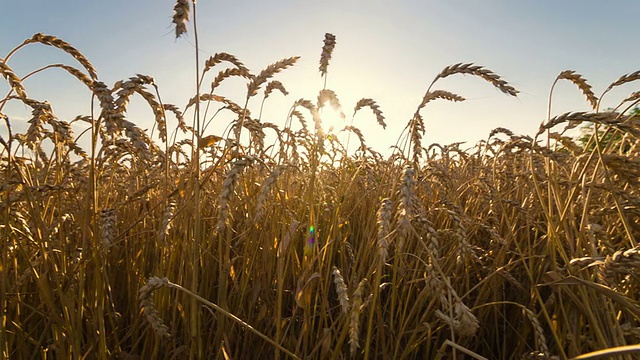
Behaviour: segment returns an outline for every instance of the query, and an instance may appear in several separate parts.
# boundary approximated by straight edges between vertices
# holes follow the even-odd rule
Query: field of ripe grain
[[[480,78],[510,97],[519,92],[490,69],[466,62],[448,66],[436,75],[389,157],[375,151],[353,124],[346,127],[354,153],[322,124],[322,114],[332,108],[351,116],[328,86],[319,90],[317,99],[294,100],[284,125],[262,121],[259,108],[248,107],[249,100],[264,104],[270,96],[287,95],[286,85],[276,80],[278,73],[296,64],[298,57],[285,58],[253,74],[233,55],[220,52],[202,61],[194,82],[199,89],[184,108],[163,102],[153,78],[142,74],[110,85],[101,82],[91,62],[74,46],[52,35],[35,34],[0,59],[0,73],[12,91],[0,99],[2,130],[0,141],[0,359],[287,359],[556,359],[635,358],[640,350],[640,278],[640,190],[640,91],[633,92],[614,109],[599,110],[600,98],[614,88],[640,80],[640,71],[621,76],[597,97],[583,75],[565,70],[554,80],[573,83],[594,109],[549,117],[534,136],[518,135],[499,127],[472,149],[423,143],[425,124],[420,111],[432,101],[465,101],[464,97],[436,87],[441,78],[464,75]],[[26,46],[53,46],[82,65],[52,64],[33,73],[61,67],[93,93],[93,112],[68,121],[58,118],[49,103],[30,97],[28,88],[10,66],[10,58]],[[126,115],[131,97],[143,98],[154,114],[152,132],[144,131]],[[247,81],[246,103],[235,103],[215,89],[232,76]],[[384,112],[373,98],[358,101],[352,113],[370,117],[371,126],[386,126]],[[24,133],[13,132],[12,114],[2,110],[10,103],[24,104],[33,114]],[[177,37],[186,32],[195,1],[178,0],[173,12]],[[207,134],[204,121],[216,111],[235,114],[225,134]],[[320,76],[326,78],[337,37],[326,33],[319,63]],[[82,124],[88,145],[81,144],[71,125]],[[581,139],[566,136],[568,130],[589,125]]]

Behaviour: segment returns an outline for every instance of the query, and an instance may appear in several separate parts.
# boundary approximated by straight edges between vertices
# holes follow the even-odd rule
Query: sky
[[[535,135],[539,125],[547,118],[549,91],[557,75],[564,70],[574,70],[586,78],[597,96],[620,76],[640,69],[640,47],[637,43],[637,17],[640,12],[640,1],[550,0],[524,1],[515,0],[387,1],[315,1],[289,0],[267,1],[217,1],[199,0],[197,4],[197,21],[201,63],[218,51],[236,55],[255,75],[274,61],[293,56],[301,56],[299,63],[272,78],[282,81],[291,95],[274,94],[266,101],[262,119],[283,127],[293,101],[303,98],[315,101],[323,85],[318,66],[325,33],[335,34],[337,42],[328,70],[327,88],[336,91],[348,120],[335,128],[350,124],[354,106],[360,98],[374,98],[386,118],[387,130],[378,126],[372,113],[364,108],[353,118],[353,126],[361,129],[369,146],[384,154],[395,143],[415,111],[433,78],[447,65],[472,62],[492,70],[521,92],[517,98],[505,95],[480,78],[458,75],[439,80],[433,88],[451,91],[466,98],[466,102],[454,103],[441,100],[431,103],[421,111],[427,127],[423,145],[436,142],[442,144],[464,141],[470,148],[496,127],[504,127],[523,135]],[[163,101],[183,107],[195,93],[195,53],[193,25],[186,36],[176,40],[171,22],[174,1],[164,0],[108,0],[102,1],[0,0],[0,57],[4,58],[11,49],[38,32],[57,36],[79,49],[97,68],[99,79],[109,85],[138,73],[155,77]],[[23,82],[31,98],[50,101],[59,118],[68,120],[91,111],[90,93],[82,84],[59,69],[52,69],[29,78]],[[60,63],[79,66],[72,58],[56,49],[34,43],[22,49],[7,62],[20,77],[47,64]],[[589,111],[589,105],[579,90],[566,80],[555,86],[551,116],[570,111]],[[141,128],[152,130],[154,117],[141,100],[133,99],[128,117]],[[243,79],[229,79],[215,92],[243,105],[246,86]],[[25,128],[30,111],[23,106],[13,103],[1,110],[11,118],[14,132]],[[602,101],[602,108],[612,107],[640,86],[636,82],[611,91]],[[213,119],[205,134],[222,135],[232,116],[222,115]],[[259,112],[261,97],[256,97],[248,104],[254,116]],[[0,92],[6,94],[9,85],[0,78]],[[209,83],[218,71],[214,71],[208,77]]]

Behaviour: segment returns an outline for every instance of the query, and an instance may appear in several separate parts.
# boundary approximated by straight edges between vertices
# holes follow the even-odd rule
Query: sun
[[[344,113],[341,108],[335,107],[327,100],[319,110],[319,114],[322,121],[322,126],[324,130],[328,133],[333,133],[342,130],[346,124],[346,118]]]

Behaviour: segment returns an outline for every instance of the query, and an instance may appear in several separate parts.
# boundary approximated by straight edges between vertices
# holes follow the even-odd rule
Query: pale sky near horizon
[[[461,104],[438,100],[421,111],[426,123],[425,142],[446,144],[465,140],[470,148],[496,127],[506,127],[519,134],[534,135],[540,123],[546,119],[549,90],[556,76],[563,70],[572,69],[583,75],[593,87],[597,97],[612,82],[620,76],[640,69],[640,48],[637,44],[637,18],[640,11],[640,1],[551,0],[531,1],[488,0],[484,1],[331,1],[315,2],[295,0],[261,1],[200,1],[198,5],[198,27],[201,63],[216,52],[227,52],[236,56],[255,73],[279,59],[298,55],[302,57],[299,63],[272,78],[282,81],[291,94],[287,97],[275,93],[266,101],[263,119],[283,126],[290,107],[299,97],[315,101],[323,83],[317,68],[325,32],[336,34],[337,44],[330,63],[327,87],[337,93],[349,121],[355,104],[361,98],[374,98],[386,117],[387,130],[380,129],[369,109],[362,109],[352,124],[362,130],[369,146],[381,152],[393,145],[420,102],[429,84],[445,66],[461,62],[473,62],[493,70],[521,92],[517,99],[507,96],[479,78],[457,75],[439,81],[434,88],[451,91],[468,99]],[[171,19],[174,2],[153,0],[61,1],[35,0],[14,1],[2,0],[0,10],[0,57],[37,32],[54,35],[74,45],[94,64],[101,80],[109,85],[138,73],[153,76],[159,86],[163,102],[176,104],[182,109],[194,92],[194,35],[192,30],[183,38],[175,40]],[[24,85],[32,98],[50,101],[59,117],[67,120],[90,111],[90,94],[80,83],[61,71],[53,69],[26,80]],[[8,63],[20,77],[44,65],[60,62],[79,65],[63,52],[34,43],[12,57]],[[588,103],[574,85],[565,81],[558,85],[554,94],[552,116],[569,111],[589,111]],[[129,119],[144,129],[152,129],[154,116],[134,99]],[[245,85],[241,79],[231,79],[216,92],[243,104]],[[637,81],[612,92],[603,101],[602,108],[611,107],[640,87]],[[13,119],[16,129],[23,128],[29,110],[15,105],[2,110]],[[220,135],[230,118],[217,117],[206,133]],[[256,97],[250,104],[253,115],[257,117],[262,97]],[[0,91],[5,95],[9,85],[1,80]]]

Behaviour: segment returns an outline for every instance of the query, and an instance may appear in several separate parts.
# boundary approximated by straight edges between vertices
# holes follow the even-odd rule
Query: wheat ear
[[[175,25],[175,30],[176,38],[178,38],[185,33],[187,33],[187,24],[189,20],[190,16],[190,8],[188,0],[177,0],[175,5],[173,9],[174,12],[172,21]]]
[[[388,198],[386,198],[381,201],[380,207],[377,213],[378,235],[378,253],[383,263],[387,261],[388,255],[389,239],[388,239],[390,231],[391,211],[392,201]]]
[[[70,55],[80,63],[87,71],[92,79],[95,80],[97,79],[97,71],[91,63],[83,54],[70,44],[54,36],[42,34],[43,33],[36,33],[29,39],[24,42],[27,43],[41,43],[45,45],[52,46],[62,50]]]
[[[105,249],[112,245],[114,241],[116,234],[115,224],[116,222],[116,214],[114,209],[111,208],[107,209],[103,209],[101,212],[101,221],[102,239],[102,243]]]
[[[139,300],[140,306],[147,321],[158,335],[164,337],[169,337],[169,330],[160,317],[152,298],[153,292],[158,289],[169,284],[168,279],[164,278],[150,277],[145,285],[139,289]]]
[[[334,282],[336,287],[336,291],[338,295],[338,299],[343,313],[348,314],[349,312],[349,298],[347,292],[347,287],[345,283],[344,279],[340,271],[337,267],[333,266],[332,269],[332,273],[334,277]]]
[[[26,91],[19,78],[13,71],[4,61],[3,59],[0,59],[0,73],[8,82],[11,88],[17,93],[19,97],[24,99],[28,98]]]
[[[513,96],[517,96],[518,91],[510,85],[498,75],[490,70],[478,65],[471,63],[458,63],[444,68],[435,78],[432,83],[433,84],[439,79],[447,77],[454,74],[467,74],[477,76],[487,81],[504,93]]]
[[[363,303],[363,297],[364,289],[368,281],[366,278],[359,283],[357,288],[353,294],[351,308],[351,312],[349,328],[349,336],[350,352],[353,356],[359,347],[359,338],[360,326],[359,322],[361,311],[362,311],[361,306]]]
[[[334,49],[336,44],[336,39],[335,35],[326,32],[324,42],[320,59],[320,65],[319,69],[321,74],[321,76],[325,76],[327,73],[328,66]]]
[[[379,125],[386,129],[386,124],[384,121],[385,119],[382,112],[379,108],[379,106],[373,99],[367,98],[363,98],[356,103],[354,109],[353,118],[355,115],[361,108],[365,107],[369,107],[373,112]]]
[[[262,84],[264,83],[275,74],[278,73],[282,70],[294,65],[298,61],[300,57],[298,56],[289,58],[283,59],[275,63],[270,65],[265,69],[251,81],[249,83],[247,86],[248,88],[247,97],[254,96],[257,92]]]
[[[598,99],[593,92],[591,87],[583,77],[579,74],[572,70],[565,70],[558,75],[557,80],[563,79],[571,81],[574,84],[581,90],[591,105],[592,109],[596,109],[598,104]]]

